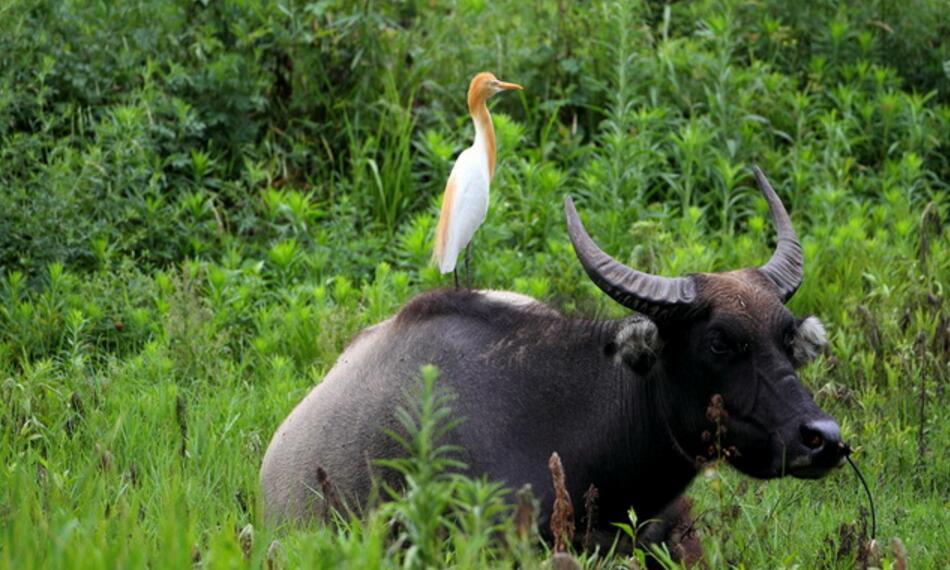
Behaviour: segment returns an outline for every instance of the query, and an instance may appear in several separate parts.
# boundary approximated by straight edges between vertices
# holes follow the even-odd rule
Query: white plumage
[[[485,219],[488,207],[490,181],[493,177],[495,166],[495,135],[489,112],[485,103],[489,97],[502,90],[521,89],[519,85],[499,81],[490,73],[483,72],[473,78],[468,89],[468,105],[475,127],[475,140],[472,146],[464,150],[456,160],[445,188],[442,207],[436,233],[433,260],[443,274],[455,272],[459,254],[468,247],[475,232]],[[456,286],[458,281],[456,272]]]
[[[484,154],[473,146],[463,151],[458,157],[448,181],[444,200],[451,200],[449,215],[450,224],[447,229],[442,253],[437,262],[441,273],[445,274],[455,270],[458,256],[470,242],[475,232],[483,222],[487,213],[489,197],[490,175],[487,161]]]

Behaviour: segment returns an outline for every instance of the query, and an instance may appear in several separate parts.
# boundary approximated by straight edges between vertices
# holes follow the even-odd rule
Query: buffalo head
[[[565,204],[569,233],[577,255],[588,275],[602,290],[619,303],[650,318],[656,327],[654,374],[648,374],[648,380],[660,380],[653,388],[661,397],[655,398],[675,444],[689,459],[708,456],[713,449],[723,453],[734,466],[749,475],[764,478],[790,475],[807,478],[818,478],[842,462],[849,449],[842,440],[838,424],[817,406],[796,374],[796,369],[815,356],[826,342],[824,327],[815,317],[797,318],[784,306],[801,284],[804,256],[785,209],[760,169],[754,168],[755,177],[767,201],[777,233],[777,248],[769,261],[761,267],[714,274],[702,273],[673,278],[651,275],[623,265],[599,249],[584,230],[570,197]]]

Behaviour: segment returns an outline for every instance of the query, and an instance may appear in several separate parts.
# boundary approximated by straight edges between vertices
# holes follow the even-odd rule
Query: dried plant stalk
[[[674,503],[674,511],[671,515],[672,524],[669,536],[670,551],[674,554],[674,559],[688,567],[693,567],[701,565],[703,560],[703,549],[695,528],[695,521],[692,517],[691,512],[693,505],[692,501],[686,497],[681,497]]]
[[[528,540],[531,536],[536,524],[537,506],[530,484],[526,484],[516,492],[516,504],[513,517],[517,537],[521,540]]]
[[[583,544],[584,551],[589,551],[592,546],[593,527],[596,523],[597,509],[597,501],[599,497],[599,491],[592,483],[584,495],[584,501],[585,513],[584,517],[585,525],[585,532]]]
[[[238,541],[245,561],[250,561],[253,549],[254,533],[254,529],[252,524],[247,524],[238,532]]]
[[[266,553],[265,566],[266,570],[277,570],[281,567],[282,547],[280,541],[275,539],[269,546]]]
[[[574,511],[571,499],[566,487],[564,470],[559,455],[554,451],[549,460],[549,469],[552,475],[555,497],[551,519],[551,531],[554,538],[554,553],[566,552],[568,545],[573,542],[575,531]]]
[[[907,560],[907,551],[901,539],[895,536],[891,541],[891,545],[894,558],[894,564],[893,568],[896,570],[907,570],[908,565]]]
[[[322,466],[318,466],[316,475],[323,495],[325,505],[324,516],[324,522],[329,523],[332,519],[333,512],[343,513],[343,505],[327,473]]]
[[[176,421],[177,421],[181,438],[179,451],[181,458],[186,458],[188,454],[188,421],[186,401],[183,395],[179,393],[176,398]]]

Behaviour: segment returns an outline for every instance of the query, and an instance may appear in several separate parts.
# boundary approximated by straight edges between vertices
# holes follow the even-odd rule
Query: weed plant
[[[475,239],[474,283],[538,296],[572,314],[607,317],[625,314],[585,278],[566,238],[561,210],[564,194],[573,194],[592,235],[604,249],[629,265],[666,276],[762,264],[772,249],[772,229],[748,168],[760,164],[788,206],[805,251],[806,277],[790,308],[822,317],[830,331],[831,349],[801,374],[821,406],[837,418],[877,499],[881,567],[941,568],[950,564],[950,406],[947,401],[950,340],[948,202],[950,109],[950,35],[944,0],[813,2],[758,0],[532,2],[467,0],[422,2],[136,0],[116,3],[9,0],[0,14],[0,568],[269,567],[537,567],[550,556],[534,532],[518,534],[497,482],[452,477],[436,436],[447,421],[431,370],[415,412],[403,415],[413,453],[396,467],[405,479],[385,504],[313,529],[271,528],[261,519],[257,468],[277,424],[326,372],[356,331],[391,316],[411,295],[451,283],[427,263],[439,198],[454,156],[473,139],[464,97],[469,77],[483,69],[526,86],[518,95],[493,104],[500,156],[488,218]],[[753,481],[715,462],[688,489],[710,567],[850,568],[867,563],[863,490],[843,469],[820,481]],[[576,555],[586,567],[616,567],[645,556],[603,551]]]

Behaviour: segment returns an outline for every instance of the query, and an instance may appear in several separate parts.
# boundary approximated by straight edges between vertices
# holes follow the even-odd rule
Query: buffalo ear
[[[796,367],[804,365],[817,357],[828,343],[826,330],[822,322],[817,318],[813,316],[809,316],[801,321],[799,324],[792,342],[792,357]]]
[[[617,357],[639,374],[645,374],[651,369],[662,347],[658,329],[655,323],[645,316],[639,314],[628,318],[618,332],[612,344],[616,352]]]

